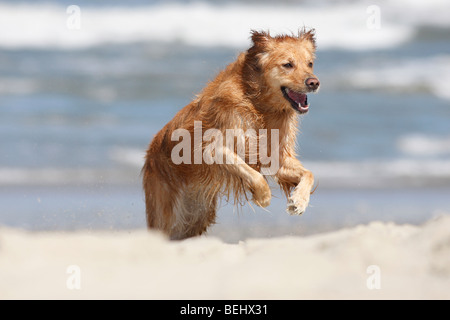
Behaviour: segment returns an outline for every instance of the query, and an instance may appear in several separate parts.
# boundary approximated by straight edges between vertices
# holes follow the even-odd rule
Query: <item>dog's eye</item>
[[[293,68],[293,64],[289,62],[290,63],[287,63],[283,64],[283,67],[288,69]]]
[[[309,62],[308,65],[309,68],[312,68],[313,66],[313,62]]]

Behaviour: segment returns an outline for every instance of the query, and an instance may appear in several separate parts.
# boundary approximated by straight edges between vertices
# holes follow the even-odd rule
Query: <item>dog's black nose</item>
[[[307,78],[305,82],[306,86],[311,90],[314,91],[318,89],[320,85],[320,83],[318,79],[316,78]]]

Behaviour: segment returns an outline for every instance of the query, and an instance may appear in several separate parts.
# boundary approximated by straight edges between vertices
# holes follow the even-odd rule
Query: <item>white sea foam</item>
[[[304,161],[305,166],[315,174],[315,178],[321,187],[339,188],[343,187],[358,188],[386,188],[386,186],[395,187],[409,187],[413,186],[420,187],[447,185],[450,179],[450,161],[446,160],[429,160],[401,159],[394,160],[368,160],[359,162],[345,161],[328,162],[326,161]]]
[[[38,82],[31,79],[21,79],[16,77],[6,78],[0,77],[0,95],[4,95],[11,94],[17,95],[28,94],[36,92],[40,89]]]
[[[305,162],[306,167],[325,179],[339,179],[351,181],[354,179],[360,179],[361,182],[370,181],[375,182],[379,180],[408,178],[412,179],[419,178],[428,179],[450,179],[450,160],[445,160],[431,159],[421,160],[417,159],[403,158],[404,159],[384,160],[369,160],[357,162],[358,161],[338,161],[334,162],[322,161],[317,161]]]
[[[403,23],[415,25],[420,25],[442,27],[450,27],[450,21],[449,17],[450,2],[447,0],[430,0],[426,1],[420,0],[398,0],[394,1],[386,1],[381,7],[391,18]]]
[[[132,148],[113,148],[110,152],[110,158],[119,163],[122,164],[138,167],[142,167],[144,165],[145,159],[145,151],[143,150]]]
[[[319,48],[336,47],[355,50],[389,47],[398,45],[412,37],[415,25],[414,19],[405,24],[403,17],[408,17],[408,5],[402,8],[387,6],[381,7],[381,29],[371,29],[366,26],[371,13],[367,11],[369,3],[330,3],[326,5],[277,5],[237,4],[217,5],[203,2],[171,3],[137,7],[81,7],[80,30],[70,30],[67,26],[67,22],[70,17],[63,6],[47,4],[0,4],[0,29],[9,31],[0,33],[0,46],[10,48],[84,48],[107,43],[127,43],[139,41],[152,41],[181,42],[192,45],[209,46],[229,46],[243,48],[249,46],[249,29],[269,29],[274,33],[296,32],[301,26],[314,27],[317,31]],[[441,8],[444,4],[427,7],[432,13],[435,7]],[[421,7],[417,3],[412,9],[418,11]],[[396,14],[400,9],[403,13],[398,19]]]
[[[431,136],[420,134],[411,134],[400,138],[397,142],[399,149],[403,152],[410,155],[417,156],[427,156],[450,155],[450,136],[443,137]]]
[[[450,55],[443,54],[424,58],[415,58],[405,59],[398,61],[383,62],[382,65],[362,67],[350,73],[347,79],[355,87],[367,89],[385,89],[397,91],[412,92],[419,90],[429,92],[441,98],[450,100]]]
[[[407,159],[352,161],[304,161],[305,166],[314,173],[321,186],[336,187],[385,187],[387,183],[399,186],[409,186],[413,182],[422,186],[441,184],[450,182],[450,160],[426,159]],[[121,184],[134,183],[140,179],[139,174],[144,162],[143,154],[131,148],[129,152],[124,149],[112,151],[111,156],[117,163],[119,167],[98,169],[88,167],[75,169],[65,168],[0,168],[0,186],[15,186],[38,185],[48,186],[63,185],[76,185],[87,184],[92,185],[104,183],[113,184]],[[409,152],[417,152],[414,148]],[[442,143],[448,145],[448,141]]]
[[[4,167],[0,169],[0,186],[63,186],[86,185],[96,185],[104,183],[111,184],[121,184],[134,183],[139,177],[139,171],[130,174],[129,170],[103,169],[84,167],[86,168],[37,168],[15,167]]]
[[[382,160],[346,161],[303,161],[306,167],[312,171],[321,185],[333,187],[352,187],[356,186],[367,187],[385,187],[386,183],[390,183],[400,186],[409,186],[413,182],[425,186],[446,183],[450,180],[450,160],[439,159],[398,158],[400,159]],[[437,155],[450,153],[450,139],[441,139],[437,138],[433,140],[422,137],[411,136],[403,138],[399,140],[399,146],[403,151],[409,155]],[[140,150],[132,148],[120,148],[118,149],[113,149],[110,154],[111,158],[118,163],[123,164],[140,169],[144,164],[144,153]],[[417,139],[422,140],[421,144],[417,146]]]

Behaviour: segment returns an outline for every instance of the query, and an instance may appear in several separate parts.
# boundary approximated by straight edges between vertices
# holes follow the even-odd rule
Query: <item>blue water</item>
[[[140,171],[145,150],[153,135],[199,92],[209,80],[236,57],[246,46],[196,45],[175,37],[168,41],[150,40],[121,43],[112,41],[73,48],[54,45],[36,47],[22,42],[16,47],[0,42],[0,224],[30,229],[145,228],[143,197],[140,187]],[[245,207],[239,215],[231,206],[224,206],[219,213],[219,224],[211,233],[226,237],[227,227],[240,230],[236,238],[248,235],[267,236],[275,234],[309,233],[377,219],[419,223],[440,212],[450,211],[450,200],[445,196],[450,190],[450,149],[450,101],[444,93],[449,65],[429,65],[430,61],[450,57],[449,25],[411,25],[414,34],[406,41],[386,48],[336,48],[326,45],[318,48],[315,71],[322,83],[320,93],[309,97],[312,109],[302,118],[299,139],[299,155],[305,165],[319,163],[323,171],[314,172],[321,182],[312,200],[312,206],[303,217],[289,217],[285,212],[285,199],[279,194],[267,211]],[[335,180],[332,171],[335,163],[391,163],[399,160],[414,164],[438,162],[443,175],[427,171],[419,174],[416,170],[392,172],[394,178],[383,183],[385,172],[378,174],[370,164],[367,172],[352,171],[344,174],[343,182]],[[433,75],[444,70],[442,83],[430,84],[426,74],[423,82],[417,79],[424,76],[420,67],[404,67],[391,76],[401,76],[400,81],[384,84],[378,77],[385,77],[396,66],[409,61],[422,61]],[[412,150],[403,142],[418,136],[424,138],[425,143]],[[111,6],[99,1],[79,4],[106,11]],[[134,1],[127,7],[160,6],[161,2]],[[362,72],[371,72],[369,82],[360,82],[358,75]],[[381,177],[382,184],[371,185],[371,179]],[[70,3],[61,1],[55,3],[63,8]],[[226,5],[221,2],[209,2],[213,6]],[[320,2],[325,9],[332,4]],[[360,176],[367,180],[360,184]],[[1,4],[15,5],[10,1]],[[246,4],[260,5],[250,1]]]

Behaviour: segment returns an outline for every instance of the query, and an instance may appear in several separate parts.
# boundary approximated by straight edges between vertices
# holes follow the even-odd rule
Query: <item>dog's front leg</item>
[[[247,189],[250,190],[253,196],[252,201],[256,204],[261,207],[266,207],[270,204],[271,196],[271,191],[267,182],[262,174],[252,168],[240,157],[236,153],[225,147],[220,149],[220,150],[227,161],[221,165],[227,172],[238,177],[242,179]]]
[[[303,167],[299,160],[290,157],[286,159],[276,175],[278,182],[284,190],[288,190],[294,187],[292,193],[288,199],[287,212],[292,215],[301,215],[306,209],[309,203],[311,191],[314,183],[314,177],[311,172]]]

